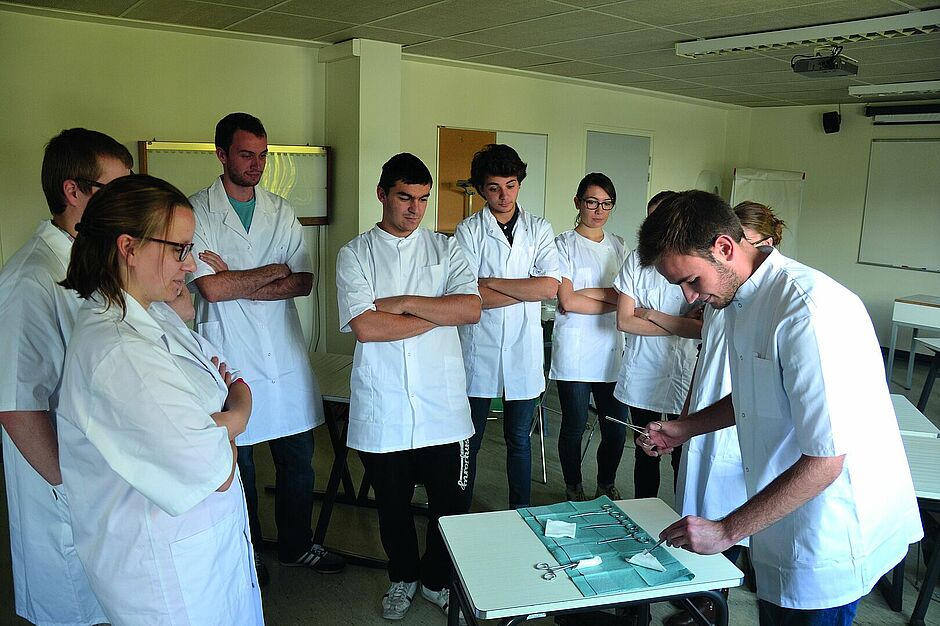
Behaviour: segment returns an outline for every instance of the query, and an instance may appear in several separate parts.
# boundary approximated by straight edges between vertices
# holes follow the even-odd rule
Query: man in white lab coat
[[[440,516],[462,513],[467,482],[467,439],[473,434],[457,325],[479,321],[481,306],[475,276],[454,239],[420,228],[433,181],[427,167],[413,154],[403,153],[392,157],[383,167],[376,194],[383,206],[382,219],[375,227],[352,240],[338,254],[336,275],[341,331],[354,333],[357,340],[352,373],[348,447],[358,450],[375,490],[382,542],[388,557],[388,573],[392,584],[382,600],[383,618],[394,620],[403,619],[421,582],[421,595],[448,613],[450,566],[437,521]],[[429,511],[425,554],[420,558],[411,504],[416,482],[426,486]]]
[[[0,372],[0,423],[3,427],[3,455],[8,505],[16,614],[38,625],[84,625],[108,622],[93,593],[74,548],[69,511],[61,479],[55,421],[65,351],[80,303],[75,293],[57,285],[65,276],[76,226],[91,196],[111,180],[129,174],[134,160],[126,148],[107,135],[78,127],[63,131],[47,143],[42,164],[42,186],[53,219],[41,222],[32,238],[10,258],[0,273],[0,350],[6,361]]]
[[[196,330],[221,349],[251,387],[254,399],[252,416],[246,431],[237,437],[239,469],[245,489],[254,546],[262,545],[252,445],[268,440],[276,468],[275,517],[278,533],[278,558],[283,566],[308,566],[322,573],[337,573],[346,565],[343,559],[312,542],[311,521],[314,485],[312,429],[324,422],[321,396],[311,369],[294,298],[310,294],[314,281],[311,261],[302,229],[288,201],[258,186],[268,155],[266,131],[259,119],[245,113],[231,113],[218,122],[215,135],[216,153],[223,167],[223,174],[209,187],[189,197],[198,219],[194,238],[197,270],[187,278],[201,296],[196,306]],[[261,584],[267,583],[268,573],[260,553],[256,550],[256,566]]]
[[[543,336],[541,326],[541,301],[555,298],[561,277],[553,230],[548,221],[524,210],[515,202],[526,173],[526,165],[512,147],[501,144],[490,144],[473,157],[470,181],[487,203],[482,210],[458,224],[455,235],[469,262],[471,270],[477,276],[484,309],[479,324],[461,326],[459,330],[467,376],[467,388],[475,431],[470,444],[470,469],[467,508],[471,503],[476,467],[476,457],[481,445],[492,398],[503,398],[503,426],[506,450],[510,508],[518,508],[530,505],[531,459],[530,430],[537,402],[545,387]]]
[[[638,248],[642,265],[654,266],[669,282],[681,286],[688,301],[702,301],[724,311],[731,375],[731,394],[705,410],[678,421],[652,422],[639,443],[651,455],[663,454],[695,435],[737,425],[748,501],[717,522],[694,516],[686,516],[660,533],[670,544],[701,553],[717,553],[750,535],[762,625],[852,624],[859,598],[869,592],[880,577],[906,556],[909,544],[922,538],[917,504],[903,446],[885,380],[882,354],[867,311],[857,296],[822,273],[787,258],[769,246],[757,248],[746,242],[739,219],[722,199],[706,192],[688,191],[665,202],[641,226]]]

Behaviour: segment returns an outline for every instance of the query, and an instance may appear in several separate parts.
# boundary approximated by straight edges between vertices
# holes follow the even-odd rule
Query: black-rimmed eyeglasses
[[[611,211],[613,208],[615,203],[611,200],[607,200],[601,201],[594,198],[580,198],[581,201],[584,207],[589,210],[595,210],[600,207],[605,211]]]
[[[145,237],[146,240],[159,243],[170,246],[175,248],[178,253],[178,260],[183,263],[194,247],[194,243],[182,243],[149,237]]]
[[[90,179],[79,177],[71,179],[77,182],[93,188],[100,188],[104,187],[107,183],[102,183],[98,181]]]

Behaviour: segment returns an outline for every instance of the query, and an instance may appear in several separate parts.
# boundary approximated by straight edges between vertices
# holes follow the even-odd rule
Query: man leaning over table
[[[352,371],[348,447],[358,450],[374,489],[378,507],[381,541],[388,557],[388,571],[391,585],[382,600],[382,617],[391,620],[403,619],[420,584],[422,596],[448,613],[450,566],[437,521],[440,516],[463,513],[468,474],[468,439],[473,433],[457,325],[477,323],[482,313],[476,278],[455,239],[419,227],[427,206],[433,178],[425,165],[413,154],[403,153],[392,157],[383,167],[376,194],[383,207],[381,222],[343,247],[337,257],[336,274],[341,331],[354,333],[357,340]],[[411,504],[416,482],[426,486],[429,510],[425,554],[420,558]]]
[[[651,456],[666,453],[692,436],[734,425],[738,428],[748,499],[741,507],[717,522],[689,515],[664,530],[661,535],[671,545],[706,554],[721,552],[749,535],[757,583],[761,626],[851,624],[859,601],[882,576],[906,556],[909,544],[922,538],[917,504],[903,446],[886,384],[880,348],[865,306],[855,294],[820,272],[783,256],[771,247],[754,247],[746,241],[739,219],[722,199],[706,192],[687,191],[662,204],[641,226],[638,248],[642,264],[654,266],[670,282],[681,286],[689,302],[699,300],[725,312],[732,387],[731,394],[712,406],[678,421],[653,422],[639,442]]]

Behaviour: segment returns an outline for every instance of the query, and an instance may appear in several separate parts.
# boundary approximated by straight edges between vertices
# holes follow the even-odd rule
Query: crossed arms
[[[213,269],[216,273],[199,277],[194,281],[203,298],[210,302],[216,302],[243,299],[273,301],[308,295],[313,288],[313,274],[305,272],[293,273],[287,265],[282,263],[270,264],[247,270],[229,270],[227,263],[215,252],[207,250],[199,253],[199,258]]]
[[[474,294],[451,294],[436,297],[405,295],[375,299],[376,310],[367,310],[349,321],[349,325],[357,339],[361,343],[398,340],[417,336],[439,326],[453,326],[478,323],[481,313],[481,299]]]

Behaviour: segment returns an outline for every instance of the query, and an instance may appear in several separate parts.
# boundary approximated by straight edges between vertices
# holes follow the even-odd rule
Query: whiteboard
[[[327,148],[310,146],[282,146],[268,145],[269,152],[263,176],[260,183],[263,188],[287,199],[291,204],[302,225],[320,225],[329,223],[328,183],[329,165],[329,152]],[[139,141],[139,160],[142,172],[169,181],[188,196],[211,185],[221,175],[221,164],[216,156],[214,143]]]
[[[920,139],[916,140],[872,140],[871,147],[868,181],[858,259],[859,263],[935,272],[940,272],[940,139]]]

